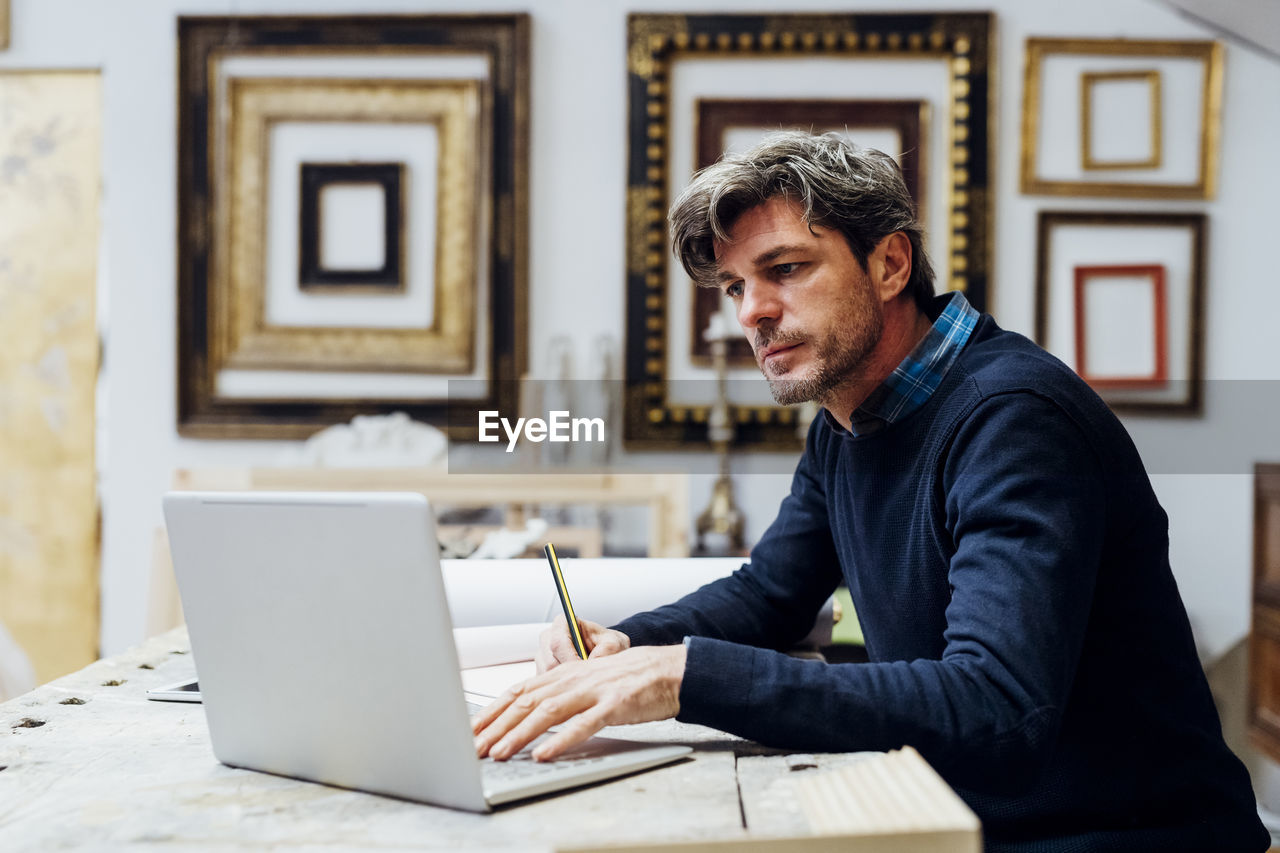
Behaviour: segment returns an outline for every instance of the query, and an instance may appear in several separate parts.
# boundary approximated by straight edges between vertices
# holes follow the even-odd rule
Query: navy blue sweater
[[[929,760],[981,817],[988,851],[1200,850],[1261,851],[1268,847],[1245,768],[1226,746],[1168,560],[1167,516],[1159,505],[1134,445],[1111,411],[1071,370],[1025,338],[1001,329],[985,315],[937,391],[919,411],[877,432],[857,438],[817,417],[782,510],[741,570],[664,608],[634,616],[617,626],[637,644],[677,643],[690,634],[679,720],[709,725],[769,745],[807,750],[887,750],[911,744]],[[848,584],[865,634],[870,663],[832,665],[780,654],[810,629],[817,610],[841,581]]]

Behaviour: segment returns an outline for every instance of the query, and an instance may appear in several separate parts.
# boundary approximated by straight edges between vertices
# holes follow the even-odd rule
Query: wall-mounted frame
[[[300,167],[299,222],[300,238],[298,284],[302,290],[352,288],[402,292],[405,288],[404,237],[404,206],[405,163],[315,163],[303,162]]]
[[[1280,463],[1255,463],[1254,478],[1252,621],[1249,639],[1249,666],[1248,703],[1249,732],[1252,743],[1272,759],[1280,761]]]
[[[929,108],[928,102],[917,100],[896,101],[832,99],[810,100],[786,99],[735,99],[701,98],[696,102],[696,167],[700,169],[717,161],[725,152],[745,150],[769,132],[784,129],[842,133],[858,144],[882,150],[895,158],[902,169],[904,180],[917,206],[917,216],[924,216],[922,163]],[[690,354],[693,364],[710,365],[710,344],[699,331],[707,329],[712,315],[724,309],[725,297],[713,288],[699,288],[694,295]],[[754,366],[755,362],[750,346],[743,336],[730,340],[728,354],[731,365]]]
[[[1114,213],[1044,211],[1038,219],[1035,333],[1037,342],[1081,374],[1114,410],[1153,413],[1197,413],[1201,410],[1204,313],[1204,263],[1206,220],[1202,214]]]
[[[227,223],[215,260],[226,258],[226,288],[209,293],[214,322],[213,370],[320,370],[468,374],[474,361],[476,274],[479,263],[478,235],[488,230],[478,220],[476,199],[490,181],[478,170],[476,153],[490,146],[479,117],[483,86],[476,80],[372,80],[247,77],[227,80],[229,181],[224,194],[228,209],[214,221]],[[306,250],[305,219],[293,215],[306,204],[307,189],[302,180],[307,162],[339,155],[364,171],[386,156],[400,159],[411,189],[405,208],[408,220],[404,273],[396,294],[310,289],[300,277]]]
[[[1139,169],[1150,170],[1159,169],[1163,161],[1163,123],[1161,75],[1155,70],[1084,72],[1080,76],[1081,96],[1080,147],[1082,168],[1086,173],[1098,170]],[[1116,127],[1117,120],[1126,122],[1122,130]]]
[[[526,15],[405,16],[203,17],[179,19],[179,242],[178,427],[183,436],[238,438],[298,438],[353,416],[400,410],[462,438],[474,432],[478,409],[514,408],[513,382],[524,370],[526,342],[527,190],[529,23]],[[308,164],[383,169],[363,187],[382,186],[384,227],[364,236],[391,254],[376,269],[379,286],[353,281],[316,287],[308,278],[304,168]],[[365,247],[343,256],[367,267],[377,252]]]
[[[944,117],[921,130],[921,198],[927,199],[926,231],[940,289],[962,289],[977,308],[985,309],[991,256],[990,162],[993,16],[983,13],[907,14],[631,15],[629,19],[629,76],[628,235],[625,441],[635,449],[695,449],[707,443],[707,420],[716,392],[713,371],[693,353],[695,288],[668,251],[667,208],[697,167],[697,103],[704,100],[807,101],[905,100],[922,103],[930,115]],[[798,409],[773,405],[755,366],[734,368],[729,385],[739,448],[790,450],[800,446]]]
[[[4,49],[9,46],[10,18],[10,0],[0,0],[0,49]]]
[[[1212,41],[1156,41],[1117,39],[1028,38],[1026,45],[1021,150],[1021,191],[1030,194],[1178,199],[1211,199],[1215,193],[1222,93],[1222,46]]]
[[[1124,264],[1097,266],[1083,265],[1074,267],[1074,354],[1077,373],[1095,389],[1118,388],[1159,390],[1168,382],[1166,318],[1165,268],[1158,264]]]

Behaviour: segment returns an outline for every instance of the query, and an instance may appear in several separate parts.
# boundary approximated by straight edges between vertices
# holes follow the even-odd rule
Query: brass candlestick
[[[727,537],[729,553],[737,554],[744,549],[744,519],[733,498],[732,481],[729,470],[729,448],[734,436],[734,424],[728,397],[727,341],[732,333],[722,314],[713,315],[704,336],[711,345],[712,360],[717,377],[717,396],[708,418],[708,436],[718,457],[719,475],[714,485],[709,505],[697,516],[695,527],[696,552],[704,553],[704,537],[707,533]]]

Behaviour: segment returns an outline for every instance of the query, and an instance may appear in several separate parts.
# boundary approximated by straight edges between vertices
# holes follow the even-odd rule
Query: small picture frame
[[[1215,196],[1222,95],[1222,47],[1218,42],[1111,39],[1029,38],[1026,47],[1021,145],[1021,191],[1026,194],[1177,199],[1207,199]]]
[[[304,163],[300,164],[299,225],[300,240],[298,285],[303,290],[330,291],[348,288],[365,291],[402,292],[405,288],[403,247],[404,163]]]
[[[1123,213],[1044,211],[1038,218],[1035,341],[1075,370],[1114,410],[1160,414],[1199,413],[1202,403],[1205,217],[1201,214]]]
[[[1144,70],[1105,72],[1085,72],[1081,74],[1081,146],[1082,168],[1086,171],[1132,169],[1159,169],[1162,163],[1162,90],[1159,70]]]
[[[1083,265],[1074,268],[1075,344],[1075,363],[1078,374],[1095,388],[1161,389],[1168,380],[1165,285],[1165,268],[1158,264],[1122,264],[1097,266]]]

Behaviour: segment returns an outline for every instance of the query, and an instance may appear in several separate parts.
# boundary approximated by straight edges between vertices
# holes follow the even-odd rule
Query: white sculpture
[[[501,529],[488,533],[477,549],[469,555],[467,559],[509,559],[518,557],[523,554],[530,545],[545,538],[548,527],[547,521],[540,518],[527,519],[524,530]]]
[[[414,421],[403,411],[384,415],[358,415],[348,424],[339,424],[324,429],[308,438],[300,450],[293,451],[283,462],[290,465],[306,465],[340,468],[413,467],[441,467],[445,464],[448,448],[448,439],[442,431],[427,424]]]

